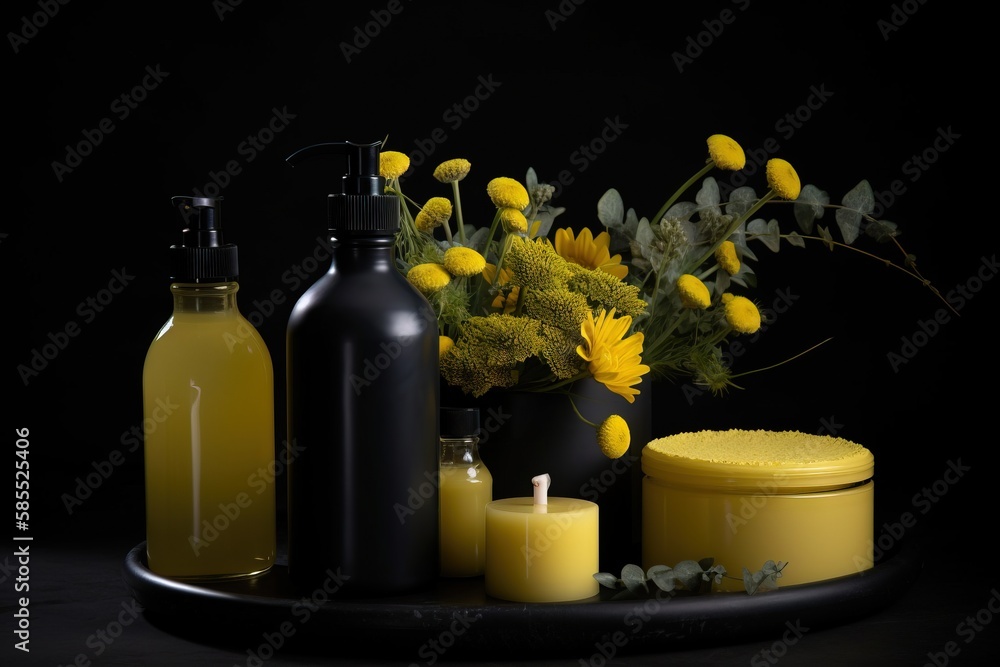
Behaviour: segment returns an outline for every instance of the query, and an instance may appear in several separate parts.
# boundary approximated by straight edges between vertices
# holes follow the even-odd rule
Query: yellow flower
[[[627,452],[630,444],[630,431],[627,423],[621,416],[614,414],[606,418],[597,428],[597,440],[603,454],[610,459],[618,459]]]
[[[406,277],[418,290],[425,294],[431,294],[445,287],[451,280],[451,276],[442,264],[430,262],[417,265],[411,268],[407,273]]]
[[[766,175],[769,186],[779,196],[788,200],[795,200],[799,196],[801,189],[800,179],[792,165],[783,159],[773,158],[766,163]]]
[[[725,318],[735,331],[745,334],[755,333],[761,327],[761,316],[759,310],[755,304],[744,296],[733,296],[727,299],[724,294],[723,301],[725,312]]]
[[[454,341],[449,336],[443,335],[439,335],[439,357],[443,357],[449,351],[450,351],[454,344]]]
[[[445,251],[443,258],[443,262],[444,266],[451,275],[459,277],[469,277],[480,273],[486,268],[486,262],[484,257],[474,249],[461,246],[454,246]]]
[[[526,232],[528,227],[526,218],[520,210],[515,208],[506,207],[499,209],[500,220],[506,233],[522,233]]]
[[[516,309],[520,288],[514,285],[505,296],[502,292],[498,293],[491,304],[493,308],[503,308],[503,314],[512,314]]]
[[[710,157],[718,168],[728,170],[741,170],[745,165],[745,155],[741,146],[734,140],[726,135],[718,134],[714,134],[709,137],[707,141],[709,153]]]
[[[388,179],[395,179],[399,177],[409,169],[410,163],[410,158],[406,155],[400,152],[394,151],[382,151],[379,156],[380,161],[379,168],[379,172],[382,177]]]
[[[433,173],[434,178],[443,183],[453,183],[463,180],[468,174],[471,168],[471,164],[468,160],[460,158],[448,160],[438,165]]]
[[[513,208],[523,210],[529,205],[529,196],[525,187],[515,179],[507,177],[498,177],[491,180],[487,186],[487,192],[494,205],[498,208]]]
[[[482,275],[486,282],[492,285],[496,274],[496,264],[488,263],[483,267]],[[499,278],[497,281],[497,285],[504,285],[512,278],[512,272],[509,268],[505,267],[501,269]]]
[[[604,230],[595,238],[589,228],[584,228],[575,239],[573,228],[561,228],[556,231],[555,238],[555,248],[557,253],[568,261],[590,269],[598,269],[615,276],[622,281],[627,276],[628,267],[621,264],[621,254],[610,256],[610,234]]]
[[[715,252],[715,257],[721,268],[731,275],[735,275],[740,269],[740,261],[737,255],[735,245],[732,241],[727,240],[722,242]]]
[[[632,322],[632,317],[626,316],[619,319],[614,319],[615,309],[609,311],[602,311],[595,321],[592,311],[581,325],[581,335],[585,342],[577,347],[577,354],[589,363],[589,369],[595,380],[605,385],[609,390],[620,395],[630,403],[634,403],[634,396],[641,392],[632,386],[641,382],[641,376],[651,369],[640,362],[644,335],[640,332],[624,338]]]
[[[448,222],[452,214],[452,205],[449,199],[442,197],[432,197],[426,202],[424,206],[417,214],[415,218],[414,223],[418,230],[429,233],[434,229]]]
[[[697,309],[705,309],[709,307],[711,300],[709,290],[701,280],[695,276],[690,274],[683,274],[676,280],[676,286],[682,303],[686,308]]]

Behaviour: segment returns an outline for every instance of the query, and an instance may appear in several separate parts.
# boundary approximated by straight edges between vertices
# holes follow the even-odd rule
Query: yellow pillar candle
[[[555,602],[581,600],[599,594],[599,585],[593,575],[599,571],[598,505],[585,500],[547,496],[549,475],[533,478],[535,497],[500,499],[488,504],[486,510],[486,556],[485,587],[487,595],[506,600],[520,602]]]

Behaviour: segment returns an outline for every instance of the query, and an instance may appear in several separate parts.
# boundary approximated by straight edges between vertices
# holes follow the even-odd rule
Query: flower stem
[[[454,205],[458,230],[459,241],[463,244],[466,242],[466,238],[463,219],[460,194],[458,181],[452,181],[452,185],[454,200]]]
[[[567,393],[567,399],[568,399],[573,410],[579,419],[592,427],[597,428],[597,425],[583,417],[583,416],[578,409],[571,395]]]
[[[777,193],[772,189],[758,200],[742,215],[735,218],[727,229],[696,262],[692,264],[691,273],[695,270],[711,257],[720,244],[729,238],[736,230],[765,204],[776,196]]]
[[[710,171],[715,165],[714,161],[709,159],[704,167],[703,167],[679,188],[663,205],[650,222],[655,225],[659,221],[682,194],[698,180]]]

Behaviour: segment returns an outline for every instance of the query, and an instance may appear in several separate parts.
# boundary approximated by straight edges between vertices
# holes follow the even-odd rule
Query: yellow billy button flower
[[[444,335],[439,335],[439,357],[442,357],[449,352],[454,345],[454,340],[448,336]]]
[[[739,272],[741,264],[736,252],[735,244],[731,241],[727,240],[722,242],[715,252],[715,258],[721,268],[731,275],[734,275]]]
[[[527,220],[521,210],[515,208],[505,207],[499,210],[500,220],[506,233],[522,233],[526,232],[528,227]]]
[[[756,305],[746,297],[724,294],[723,299],[726,320],[738,333],[749,334],[755,333],[761,327],[761,315]]]
[[[711,300],[709,290],[701,280],[695,276],[690,274],[683,274],[677,279],[676,284],[679,296],[684,307],[692,309],[705,309],[709,307]]]
[[[484,257],[478,252],[471,248],[460,246],[454,246],[445,251],[443,258],[443,262],[444,266],[451,275],[458,277],[469,277],[480,273],[486,268],[486,262]]]
[[[410,165],[410,158],[406,155],[397,151],[382,151],[379,156],[379,172],[382,177],[389,180],[398,178],[408,170]]]
[[[716,167],[726,170],[740,170],[744,168],[746,160],[744,151],[740,145],[734,140],[726,135],[718,134],[714,134],[709,137],[707,141],[709,154]]]
[[[627,423],[621,416],[614,414],[606,418],[597,428],[597,440],[603,454],[610,459],[618,459],[627,452],[630,444],[630,431]]]
[[[801,183],[797,173],[790,163],[780,158],[771,158],[766,165],[766,176],[769,187],[779,196],[787,200],[796,200],[801,192]]]
[[[498,177],[491,180],[487,186],[487,192],[494,205],[498,208],[512,208],[522,211],[529,205],[529,196],[525,187],[515,179],[507,177]]]
[[[622,280],[627,276],[628,267],[621,264],[621,254],[610,256],[610,236],[607,231],[602,232],[595,238],[589,228],[585,228],[574,239],[574,232],[572,228],[561,228],[556,231],[555,238],[555,251],[566,260],[589,269],[601,270]]]
[[[417,289],[426,295],[436,292],[450,283],[452,277],[445,268],[440,264],[430,262],[417,265],[413,267],[408,271],[406,276],[410,283],[414,285]]]
[[[443,197],[432,197],[425,204],[415,217],[414,223],[418,230],[429,233],[434,229],[448,222],[453,212],[451,201]]]
[[[632,319],[629,315],[618,319],[614,319],[615,309],[609,311],[602,311],[596,320],[592,313],[588,313],[588,319],[581,323],[581,335],[585,342],[577,347],[577,354],[584,360],[589,362],[589,369],[595,380],[605,385],[609,390],[620,395],[630,403],[634,403],[634,396],[640,392],[632,386],[641,382],[641,376],[651,369],[640,362],[644,335],[640,332],[624,337],[632,323]]]
[[[471,168],[471,164],[468,160],[460,158],[448,160],[438,165],[433,173],[433,177],[440,182],[445,183],[453,183],[463,180],[468,174]]]

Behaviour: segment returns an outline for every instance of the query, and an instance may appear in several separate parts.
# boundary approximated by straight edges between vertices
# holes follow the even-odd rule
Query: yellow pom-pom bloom
[[[731,241],[726,240],[722,242],[715,252],[715,258],[721,268],[731,275],[735,275],[740,269],[741,264],[736,252],[735,244]]]
[[[410,165],[410,158],[406,155],[397,151],[382,151],[379,156],[379,172],[382,177],[386,179],[394,179],[399,177],[409,169]]]
[[[603,454],[610,459],[618,459],[627,452],[630,444],[630,431],[627,423],[620,415],[609,415],[597,428],[597,440]]]
[[[468,174],[471,168],[471,164],[468,160],[460,158],[455,158],[444,162],[438,165],[433,173],[433,177],[440,182],[445,183],[453,183],[463,180]]]
[[[491,180],[487,186],[487,192],[494,205],[498,208],[513,208],[522,211],[529,205],[529,196],[525,187],[515,179],[507,177],[498,177]]]
[[[709,307],[711,300],[709,290],[701,280],[695,276],[690,274],[683,274],[677,280],[676,285],[679,296],[684,307],[694,309],[705,309]]]
[[[439,357],[442,357],[449,352],[454,345],[454,340],[448,336],[444,335],[439,335]]]
[[[452,276],[461,277],[469,277],[480,273],[486,268],[486,262],[484,257],[478,252],[471,248],[460,246],[454,246],[445,251],[443,258],[443,263],[445,268]]]
[[[729,299],[723,299],[726,320],[735,331],[745,334],[755,333],[761,327],[761,315],[756,305],[746,297],[738,296],[733,296]]]
[[[800,179],[797,173],[790,163],[780,158],[771,158],[766,165],[766,176],[769,187],[779,196],[788,200],[795,200],[799,196],[801,189]]]
[[[425,204],[415,217],[414,223],[418,230],[429,233],[434,229],[448,222],[452,214],[453,210],[452,204],[449,199],[442,197],[432,197]]]
[[[523,233],[527,231],[528,225],[527,220],[521,210],[514,208],[505,207],[500,209],[499,213],[501,223],[504,229],[508,233]]]
[[[709,137],[707,141],[709,154],[712,160],[718,168],[728,170],[742,170],[746,163],[745,154],[741,146],[734,140],[726,135],[718,134],[714,134]]]
[[[584,360],[589,362],[589,369],[595,380],[605,385],[609,390],[620,395],[630,403],[634,403],[634,396],[641,392],[632,386],[641,382],[641,376],[651,369],[640,362],[644,335],[640,332],[624,338],[632,322],[630,315],[615,320],[615,309],[609,311],[602,311],[595,321],[593,313],[588,313],[588,319],[581,323],[581,335],[585,342],[577,347],[577,354]]]
[[[593,236],[590,228],[585,228],[575,238],[573,228],[561,228],[555,232],[555,251],[566,260],[589,269],[601,270],[622,280],[627,276],[628,267],[621,264],[621,254],[610,256],[610,235],[606,231],[599,233],[597,237]]]
[[[410,283],[414,285],[417,289],[426,295],[436,292],[447,285],[451,281],[452,275],[440,264],[431,262],[417,265],[413,267],[408,271],[406,276]]]

